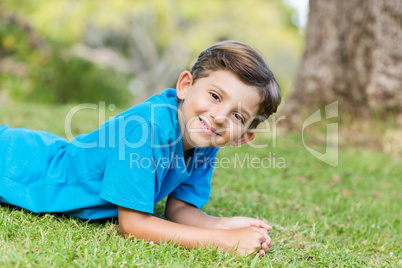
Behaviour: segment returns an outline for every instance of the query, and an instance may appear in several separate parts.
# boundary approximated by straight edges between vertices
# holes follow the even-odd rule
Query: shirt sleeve
[[[157,146],[152,146],[155,144],[162,144],[164,138],[160,131],[156,132],[161,135],[150,135],[154,133],[152,125],[148,124],[141,124],[135,128],[132,132],[118,142],[115,148],[111,149],[107,158],[101,192],[100,196],[108,202],[131,209],[148,213],[153,213],[156,179],[156,168],[155,159],[162,157],[165,152]]]
[[[195,154],[194,165],[190,177],[181,183],[170,195],[175,198],[193,205],[197,207],[197,208],[201,208],[209,201],[211,189],[211,180],[216,157],[219,148],[209,147],[202,153],[199,152]]]

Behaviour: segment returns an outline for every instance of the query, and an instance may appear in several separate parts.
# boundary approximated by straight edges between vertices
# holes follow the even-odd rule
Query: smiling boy
[[[258,114],[260,99],[258,91],[251,86],[246,85],[240,81],[236,76],[229,71],[225,70],[219,70],[212,73],[207,77],[197,80],[197,83],[193,83],[193,76],[190,72],[186,71],[181,74],[177,86],[177,94],[179,99],[182,100],[179,105],[179,120],[182,127],[182,134],[184,141],[184,150],[188,150],[194,147],[220,147],[230,145],[236,146],[244,143],[254,138],[254,132],[247,129],[247,123],[251,123],[250,118]]]
[[[176,89],[168,89],[144,102],[131,108],[105,123],[98,130],[78,136],[70,143],[64,139],[46,132],[10,128],[4,125],[0,127],[0,202],[13,204],[35,212],[60,212],[81,218],[92,219],[118,216],[121,233],[125,236],[137,237],[158,243],[162,241],[171,241],[186,248],[200,248],[210,245],[226,251],[234,250],[241,254],[257,251],[262,255],[268,251],[272,243],[267,232],[272,228],[262,220],[245,217],[213,217],[202,212],[200,208],[208,202],[210,192],[213,164],[219,147],[230,145],[237,146],[252,140],[255,135],[253,129],[276,111],[281,99],[277,83],[262,56],[252,48],[242,43],[231,41],[224,41],[216,44],[202,52],[191,70],[182,72],[177,82]],[[165,212],[167,220],[152,216],[154,205],[167,196]]]

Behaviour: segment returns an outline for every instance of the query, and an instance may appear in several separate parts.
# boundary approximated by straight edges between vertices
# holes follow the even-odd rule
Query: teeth
[[[207,126],[204,121],[200,118],[200,120],[205,127],[207,127]]]
[[[209,130],[210,130],[206,124],[204,120],[203,122],[203,119],[199,118],[203,125]],[[221,134],[215,133],[217,132],[213,132],[214,134],[219,135]]]

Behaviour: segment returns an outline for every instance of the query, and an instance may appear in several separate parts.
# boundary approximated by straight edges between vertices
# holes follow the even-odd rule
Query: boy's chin
[[[222,144],[215,142],[211,141],[207,141],[209,142],[197,142],[193,143],[193,146],[196,147],[225,147],[231,145],[231,143],[223,144]]]
[[[197,136],[190,137],[192,146],[195,147],[225,147],[231,145],[232,145],[233,141],[228,141],[225,143],[221,143],[224,141],[220,140],[219,142],[212,136],[211,138],[201,137],[197,135]]]

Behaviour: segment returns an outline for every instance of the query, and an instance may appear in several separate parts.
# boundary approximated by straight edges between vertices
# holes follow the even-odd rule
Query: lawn
[[[117,220],[86,221],[57,214],[34,214],[6,205],[0,205],[0,267],[57,267],[62,266],[111,267],[205,267],[393,267],[402,266],[401,256],[402,178],[401,157],[362,147],[341,146],[339,153],[339,163],[337,167],[332,167],[314,158],[303,146],[300,133],[294,132],[278,135],[275,140],[269,134],[263,134],[257,139],[258,144],[269,144],[268,148],[258,149],[247,146],[223,148],[219,154],[219,163],[214,172],[212,192],[210,202],[204,207],[204,211],[215,216],[228,216],[241,215],[265,219],[274,227],[270,234],[274,245],[265,257],[238,257],[229,253],[222,253],[210,248],[202,250],[187,250],[166,244],[159,245],[137,240],[131,241],[120,237]],[[0,124],[46,130],[65,137],[64,120],[73,105],[57,106],[15,102],[0,103]],[[91,131],[99,125],[99,109],[82,109],[72,119],[74,135]],[[156,216],[163,217],[163,202],[156,206]],[[106,108],[106,114],[101,112],[103,119],[115,114],[120,110],[110,111]]]

